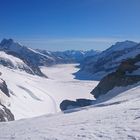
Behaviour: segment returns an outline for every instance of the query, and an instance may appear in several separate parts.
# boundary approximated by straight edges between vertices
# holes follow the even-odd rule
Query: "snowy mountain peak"
[[[0,44],[0,50],[11,51],[17,51],[21,49],[22,47],[23,49],[23,46],[16,42],[15,43],[13,39],[3,39]]]
[[[5,38],[1,41],[0,45],[2,46],[9,45],[13,43],[14,43],[13,39],[5,39]]]
[[[98,55],[91,57],[87,57],[83,62],[81,65],[81,67],[80,71],[75,74],[76,76],[76,78],[81,79],[81,74],[87,76],[83,76],[82,79],[94,79],[99,80],[103,78],[106,75],[115,71],[118,66],[119,66],[121,62],[129,58],[132,58],[139,54],[140,50],[140,44],[139,44],[135,42],[126,40],[126,41],[121,42],[117,42],[117,43],[113,45],[109,48],[102,52]]]
[[[9,68],[9,67],[13,69],[17,68],[26,71],[28,73],[37,75],[42,76],[44,76],[42,72],[40,71],[39,66],[44,64],[45,65],[49,60],[49,62],[52,61],[42,54],[40,54],[33,50],[24,46],[20,45],[19,43],[15,42],[11,39],[3,39],[1,43],[0,44],[0,53],[1,55],[0,60],[0,64],[1,64]]]
[[[126,41],[121,42],[117,42],[108,49],[106,50],[109,51],[117,51],[122,50],[133,47],[134,46],[138,44],[139,43],[137,43],[133,41],[126,40]]]

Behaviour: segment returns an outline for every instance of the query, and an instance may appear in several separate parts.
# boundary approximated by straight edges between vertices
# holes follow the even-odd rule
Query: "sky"
[[[36,48],[50,50],[65,50],[69,49],[84,50],[92,49],[99,50],[104,50],[117,41],[131,40],[140,42],[140,0],[0,0],[0,39],[6,38],[10,38],[14,39],[14,40],[32,48]]]

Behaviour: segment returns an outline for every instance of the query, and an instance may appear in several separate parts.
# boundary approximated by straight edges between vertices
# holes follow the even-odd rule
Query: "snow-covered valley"
[[[41,77],[29,74],[23,71],[16,70],[7,68],[2,66],[0,66],[0,70],[2,73],[1,77],[5,80],[7,84],[10,91],[10,98],[4,95],[1,97],[1,103],[7,105],[14,115],[16,120],[19,119],[33,117],[46,114],[53,114],[60,111],[60,107],[59,107],[61,102],[66,99],[72,100],[76,100],[78,98],[94,99],[92,95],[90,95],[90,91],[98,84],[98,81],[82,81],[74,79],[73,73],[77,71],[78,71],[77,64],[63,64],[61,65],[57,65],[50,67],[41,67],[41,71],[46,74],[48,78]]]

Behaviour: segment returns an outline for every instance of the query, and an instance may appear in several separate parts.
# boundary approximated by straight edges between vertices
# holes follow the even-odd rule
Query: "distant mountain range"
[[[11,39],[3,39],[0,44],[0,64],[13,69],[18,69],[26,71],[28,73],[37,75],[41,76],[45,76],[40,70],[39,66],[50,66],[55,64],[70,63],[74,63],[81,62],[85,57],[89,56],[93,56],[100,53],[98,52],[100,51],[89,50],[91,51],[77,51],[71,50],[60,52],[53,52],[44,50],[34,49],[29,48],[22,45],[16,42],[15,42]]]

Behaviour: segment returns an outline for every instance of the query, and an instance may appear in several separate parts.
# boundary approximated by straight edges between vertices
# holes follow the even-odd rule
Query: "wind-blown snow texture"
[[[56,115],[50,116],[43,116],[41,117],[7,123],[0,123],[0,139],[5,140],[12,140],[10,139],[19,140],[23,140],[27,139],[34,140],[139,140],[140,138],[140,96],[139,92],[140,90],[140,86],[136,86],[131,89],[124,92],[118,95],[110,100],[98,105],[89,107],[87,108],[79,109],[79,111],[72,113],[64,114],[60,113]],[[119,89],[115,89],[113,92],[117,91]]]

